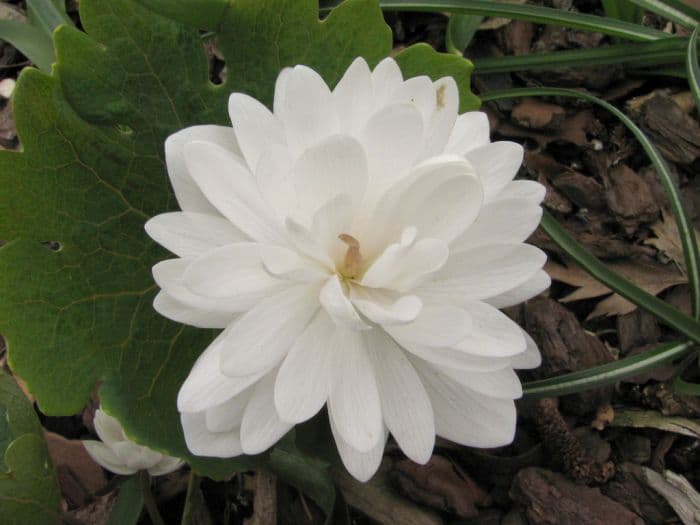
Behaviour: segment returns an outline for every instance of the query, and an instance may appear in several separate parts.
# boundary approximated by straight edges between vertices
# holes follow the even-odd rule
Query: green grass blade
[[[27,0],[27,13],[30,24],[42,30],[47,35],[51,37],[55,29],[64,24],[73,25],[73,23],[66,13],[64,0]]]
[[[42,30],[27,23],[14,20],[0,20],[0,40],[5,40],[11,44],[16,48],[41,70],[45,72],[50,73],[52,63],[55,61],[55,57],[53,45],[51,38]]]
[[[693,343],[685,342],[672,342],[633,356],[578,372],[571,373],[556,377],[527,383],[523,385],[524,396],[532,398],[551,397],[574,393],[615,383],[623,379],[637,375],[654,369],[663,364],[686,356],[693,351]]]
[[[606,16],[611,18],[615,18],[629,22],[639,23],[643,20],[644,11],[638,6],[633,3],[629,0],[601,0]]]
[[[696,8],[687,0],[665,0],[665,4],[677,10],[695,20],[700,20],[700,9]]]
[[[688,42],[686,58],[686,67],[690,88],[695,100],[696,109],[697,107],[700,112],[700,67],[698,64],[697,41],[700,26],[696,26]]]
[[[663,1],[659,0],[626,0],[633,3],[645,10],[652,12],[668,20],[688,28],[693,28],[698,24],[699,19],[690,15],[682,10],[676,8],[667,0]]]
[[[675,393],[683,395],[700,396],[700,384],[688,382],[684,380],[679,377],[676,377],[673,382],[673,389]]]
[[[640,288],[630,281],[613,271],[606,265],[590,253],[577,241],[566,232],[563,228],[549,213],[545,211],[541,224],[544,231],[578,264],[586,271],[605,285],[641,308],[651,313],[659,319],[696,342],[700,342],[700,323],[679,311],[664,301]]]
[[[493,16],[524,20],[538,23],[555,25],[603,33],[622,38],[637,41],[648,41],[670,37],[667,33],[635,24],[614,19],[544,7],[521,4],[513,4],[484,0],[380,0],[380,5],[383,10],[392,11],[433,11],[488,16]],[[339,4],[338,0],[323,2],[320,11],[325,12]]]
[[[644,67],[682,64],[687,53],[688,39],[684,38],[674,37],[650,42],[627,44],[619,44],[598,48],[557,51],[545,54],[536,54],[478,59],[473,60],[476,73],[494,73],[531,70],[552,70],[562,68],[593,67],[611,64],[617,64],[629,67]]]
[[[484,18],[484,17],[475,15],[453,14],[449,19],[446,31],[446,48],[448,52],[462,56],[475,34]]]
[[[689,284],[691,291],[691,301],[694,317],[696,321],[700,316],[700,259],[693,227],[681,198],[680,192],[670,173],[668,166],[659,152],[638,126],[622,112],[610,104],[594,96],[587,93],[569,89],[553,88],[524,88],[495,92],[481,96],[482,101],[527,96],[559,96],[583,99],[602,107],[617,117],[632,133],[645,151],[657,172],[666,193],[677,224],[683,250]],[[641,307],[645,306],[634,301]]]

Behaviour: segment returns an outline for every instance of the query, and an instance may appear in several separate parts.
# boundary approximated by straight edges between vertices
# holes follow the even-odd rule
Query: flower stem
[[[151,489],[151,478],[147,471],[143,470],[138,473],[141,488],[144,500],[144,505],[153,525],[166,525],[158,510],[156,502]]]
[[[191,470],[189,479],[184,507],[181,521],[181,525],[189,525],[193,523],[194,509],[193,500],[201,482],[201,477],[197,475]]]

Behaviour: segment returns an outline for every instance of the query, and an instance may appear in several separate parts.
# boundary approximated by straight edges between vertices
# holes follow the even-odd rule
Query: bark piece
[[[624,164],[619,164],[611,169],[605,178],[605,197],[609,208],[629,235],[638,229],[640,223],[650,223],[657,219],[660,211],[649,187],[645,180]]]
[[[538,344],[543,358],[543,364],[533,374],[537,379],[545,378],[585,369],[612,361],[612,356],[600,340],[586,332],[573,314],[557,302],[550,299],[539,299],[525,304],[525,328]],[[600,406],[610,402],[611,387],[583,392],[562,398],[568,412],[582,414],[594,411]]]
[[[643,517],[648,525],[661,525],[667,523],[675,514],[666,501],[647,485],[644,480],[642,467],[633,463],[624,463],[618,467],[616,477],[600,489],[605,495],[623,505],[633,512]]]
[[[389,476],[402,492],[412,500],[439,510],[453,513],[462,518],[475,518],[479,513],[477,507],[483,507],[491,504],[491,498],[474,480],[457,466],[442,456],[434,455],[426,465],[420,465],[408,460],[397,461]]]
[[[539,129],[554,130],[560,129],[566,116],[566,112],[561,106],[533,99],[527,98],[515,106],[511,113],[511,117],[520,125],[526,128],[541,130]]]
[[[365,483],[358,482],[342,469],[334,470],[334,478],[346,501],[349,505],[359,510],[375,521],[382,525],[442,525],[443,521],[437,514],[402,497],[395,493],[389,485],[388,472],[391,467],[391,460],[385,458],[379,470],[369,482]]]
[[[513,499],[526,506],[527,517],[531,525],[578,525],[584,523],[590,525],[644,525],[644,520],[620,504],[602,494],[599,489],[577,485],[560,474],[536,467],[530,467],[520,471],[516,477],[511,488],[510,494]]]
[[[639,122],[641,126],[648,134],[651,140],[668,160],[683,164],[692,163],[700,154],[700,125],[669,97],[660,94],[656,94],[641,105],[639,116]]]

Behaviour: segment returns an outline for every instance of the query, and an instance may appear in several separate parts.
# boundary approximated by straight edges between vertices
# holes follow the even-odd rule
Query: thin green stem
[[[526,383],[523,388],[524,396],[534,398],[559,396],[574,393],[615,383],[620,380],[652,370],[665,363],[685,357],[692,353],[694,344],[690,342],[672,342],[636,355],[624,358],[617,361],[594,367],[581,371],[543,380]]]
[[[636,41],[648,41],[670,37],[667,33],[639,25],[610,18],[572,12],[551,8],[520,4],[514,4],[485,0],[380,0],[380,6],[383,10],[390,11],[448,12],[486,16],[493,16],[525,20],[537,23],[555,25],[603,33],[618,37]],[[326,12],[338,5],[340,0],[323,2],[320,12]]]
[[[697,42],[700,26],[696,26],[688,42],[686,57],[686,70],[691,91],[694,97],[697,110],[700,111],[700,67],[698,63]]]
[[[199,488],[202,478],[191,471],[188,483],[186,497],[181,521],[181,525],[193,525],[194,509],[194,502],[195,495]]]
[[[691,294],[691,301],[693,314],[695,321],[700,315],[700,256],[693,226],[683,203],[679,189],[671,176],[670,171],[664,159],[652,143],[635,123],[619,110],[610,104],[590,94],[570,89],[554,88],[522,88],[489,93],[481,97],[482,101],[531,96],[557,96],[579,98],[593,103],[605,109],[617,117],[632,133],[645,151],[654,167],[666,192],[679,232]],[[697,335],[700,329],[696,320],[695,328],[691,331],[696,335],[692,336],[684,331],[690,337],[698,343]],[[635,301],[637,305],[646,308],[646,306]],[[592,258],[606,268],[599,260]],[[583,267],[592,274],[591,269]],[[618,292],[626,297],[625,293]],[[659,300],[663,305],[667,304]]]
[[[663,65],[680,65],[684,61],[689,40],[685,38],[674,37],[656,41],[630,44],[618,44],[599,48],[558,51],[544,54],[534,54],[477,59],[473,60],[476,73],[494,73],[531,70],[551,70],[563,68],[590,67],[596,67],[611,64],[617,64],[629,67],[645,67]]]
[[[676,23],[687,28],[692,28],[696,26],[698,22],[694,17],[679,9],[674,8],[667,0],[628,0],[633,3],[668,20]]]
[[[144,505],[153,525],[166,525],[157,507],[157,505],[151,489],[151,478],[148,472],[144,470],[138,473],[139,478],[139,482],[143,496],[144,501]]]

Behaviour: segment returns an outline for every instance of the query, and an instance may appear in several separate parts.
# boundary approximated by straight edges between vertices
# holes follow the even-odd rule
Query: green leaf
[[[43,31],[27,23],[14,20],[0,20],[0,39],[9,42],[31,61],[31,62],[44,71],[49,72],[55,59],[52,41]]]
[[[674,2],[667,0],[624,0],[635,4],[645,10],[652,12],[680,25],[688,28],[692,28],[696,26],[700,20],[698,13],[694,13],[690,10],[684,8],[677,4],[682,4],[682,2]]]
[[[638,23],[642,21],[644,13],[643,9],[633,3],[629,0],[602,0],[601,2],[607,17],[616,18],[627,22]]]
[[[51,524],[60,522],[60,502],[61,498],[55,475],[43,436],[43,432],[32,406],[11,376],[0,369],[0,452],[2,459],[0,466],[0,523],[11,525]]]
[[[453,14],[449,19],[446,31],[446,47],[448,52],[461,56],[469,45],[484,18],[483,16],[457,14]]]
[[[229,3],[229,0],[137,0],[138,3],[158,14],[187,25],[198,28],[207,29],[213,29],[217,27]]]
[[[395,58],[401,69],[404,77],[411,77],[421,75],[427,75],[434,80],[447,76],[452,76],[456,81],[460,91],[460,102],[459,113],[479,109],[481,103],[478,97],[470,91],[470,78],[473,66],[469,61],[461,57],[437,52],[430,46],[421,42],[409,47],[400,52]]]
[[[144,500],[143,493],[139,485],[138,475],[134,475],[120,485],[117,500],[109,515],[107,525],[136,525],[142,512],[144,504]]]
[[[0,331],[7,337],[11,367],[26,380],[44,413],[71,414],[80,410],[98,379],[103,381],[99,395],[106,410],[120,420],[132,440],[189,461],[195,471],[217,479],[260,465],[261,458],[240,457],[229,461],[192,457],[186,449],[176,408],[176,394],[198,355],[205,349],[215,333],[174,324],[157,314],[151,305],[156,289],[150,272],[153,264],[170,256],[147,237],[142,227],[149,217],[176,208],[163,161],[163,142],[170,133],[193,124],[228,122],[226,100],[231,91],[244,91],[270,104],[275,79],[281,67],[303,63],[316,69],[333,85],[356,56],[364,56],[372,65],[391,52],[391,33],[375,0],[349,0],[320,23],[315,0],[238,0],[228,5],[217,40],[227,59],[228,81],[221,87],[209,83],[207,59],[197,30],[164,18],[130,0],[80,0],[81,18],[86,34],[65,25],[54,34],[58,60],[54,78],[30,69],[21,74],[14,96],[14,111],[23,152],[0,151],[0,238],[10,240],[0,251]],[[459,68],[453,56],[450,65],[465,86],[468,65]],[[42,241],[57,241],[61,248],[53,252]]]
[[[525,383],[523,387],[524,396],[533,398],[559,396],[583,391],[615,383],[623,379],[637,375],[657,368],[661,365],[684,357],[693,351],[693,343],[674,342],[665,344],[653,349],[609,363],[584,370],[542,380]]]

